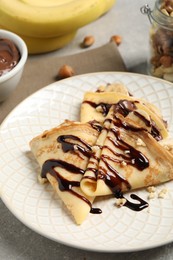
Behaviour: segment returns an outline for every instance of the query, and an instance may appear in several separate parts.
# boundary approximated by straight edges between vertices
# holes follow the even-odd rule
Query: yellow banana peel
[[[116,0],[48,0],[0,0],[0,24],[3,26],[8,28],[12,31],[20,35],[39,38],[45,37],[50,38],[60,36],[75,31],[79,28],[95,20],[100,16],[106,12],[112,7]]]
[[[63,47],[73,39],[78,29],[87,24],[95,20],[109,10],[114,4],[116,0],[45,0],[0,0],[0,28],[11,31],[21,36],[26,43],[28,48],[29,54],[34,54],[52,51]]]
[[[25,42],[27,46],[29,55],[30,54],[39,54],[52,51],[63,47],[69,43],[75,37],[76,33],[76,31],[73,32],[65,35],[49,38],[43,38],[29,37],[21,35],[19,35]],[[6,27],[0,25],[0,29],[10,30],[8,28],[4,28]]]

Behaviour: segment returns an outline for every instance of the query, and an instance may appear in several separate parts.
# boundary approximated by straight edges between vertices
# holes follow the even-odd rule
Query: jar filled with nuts
[[[148,64],[149,72],[151,75],[173,82],[173,0],[158,0],[155,2],[155,6],[152,11],[147,4],[141,8],[141,12],[148,15],[148,17],[151,23],[150,36],[150,55]]]

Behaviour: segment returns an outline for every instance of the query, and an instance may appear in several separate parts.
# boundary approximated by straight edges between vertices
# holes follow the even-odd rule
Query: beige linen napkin
[[[122,59],[117,47],[115,43],[111,42],[101,47],[90,50],[85,51],[80,53],[68,56],[60,57],[39,57],[36,59],[29,58],[25,66],[24,72],[21,80],[18,86],[4,102],[0,103],[0,124],[10,111],[19,103],[31,94],[40,89],[56,81],[57,73],[61,66],[65,64],[72,66],[74,70],[76,75],[87,73],[95,72],[110,71],[126,71],[125,66]]]

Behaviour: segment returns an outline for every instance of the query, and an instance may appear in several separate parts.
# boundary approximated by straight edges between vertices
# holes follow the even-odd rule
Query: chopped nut
[[[163,14],[164,12],[167,16],[167,12],[169,16],[172,11],[173,13],[173,4],[172,0],[163,0],[161,4],[160,10],[162,11],[163,9]]]
[[[153,186],[149,186],[151,187],[147,187],[147,191],[149,192],[148,199],[154,199],[155,198],[155,194],[156,188]]]
[[[78,150],[78,145],[75,144],[73,147],[75,152],[76,151]]]
[[[58,78],[63,79],[63,78],[67,78],[73,76],[75,73],[72,67],[68,65],[64,65],[59,69],[58,74]]]
[[[87,48],[94,44],[95,40],[93,36],[91,34],[90,36],[86,36],[83,40],[82,45],[81,43],[81,47],[86,48]]]
[[[116,43],[118,45],[120,45],[122,41],[122,37],[118,35],[113,35],[110,40],[112,43],[112,41]]]
[[[158,198],[165,198],[166,192],[167,194],[167,189],[165,188],[163,188],[158,194]]]
[[[145,148],[146,145],[143,141],[142,139],[138,138],[136,143],[138,147],[139,146],[144,146]]]
[[[101,112],[102,114],[103,110],[103,109],[101,105],[100,105],[96,107],[96,111],[99,112]]]
[[[38,181],[40,184],[44,184],[48,182],[49,181],[45,178],[42,178],[39,174],[38,177]]]
[[[131,162],[133,164],[135,164],[135,159],[132,159]]]
[[[124,161],[122,161],[121,164],[123,167],[127,165],[128,164]]]
[[[169,3],[168,3],[168,5],[166,6],[166,9],[170,16],[171,12],[173,12],[173,6],[169,5]],[[171,3],[171,4],[173,4]],[[169,2],[169,1],[168,1]]]
[[[164,198],[165,197],[165,193],[161,192],[159,192],[158,197],[159,198]]]
[[[169,16],[169,14],[165,8],[164,8],[160,10],[162,11],[161,12],[167,16]]]
[[[150,192],[148,196],[148,199],[154,199],[155,197],[155,192]]]
[[[93,146],[91,147],[93,148],[91,148],[94,153],[95,153],[101,148],[97,145]]]
[[[109,128],[110,124],[110,122],[109,121],[105,121],[104,124],[104,126],[107,130]],[[103,129],[104,129],[104,128],[103,127]]]
[[[155,198],[156,194],[156,187],[152,186],[151,186],[147,188],[147,190],[149,193],[148,199],[152,199]],[[167,189],[165,188],[163,188],[157,195],[158,198],[164,198],[167,192]]]
[[[147,187],[147,191],[150,193],[155,192],[156,191],[156,187],[152,186],[148,186],[150,187]]]
[[[104,92],[105,88],[105,86],[100,86],[97,90],[97,92]]]
[[[119,207],[123,206],[126,202],[127,200],[124,198],[120,198],[116,199],[116,206]]]
[[[164,148],[169,151],[172,149],[167,145],[164,145]]]

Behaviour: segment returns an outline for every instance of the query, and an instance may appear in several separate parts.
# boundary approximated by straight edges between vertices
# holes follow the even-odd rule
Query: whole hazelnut
[[[95,40],[94,36],[90,35],[88,36],[87,36],[83,39],[83,43],[82,41],[81,47],[86,48],[87,48],[94,44]]]
[[[120,45],[122,41],[122,37],[118,35],[113,35],[110,39],[110,41],[112,41],[116,43],[118,45]]]
[[[58,78],[61,79],[67,78],[73,76],[75,73],[72,67],[68,65],[64,65],[59,69],[58,74]]]
[[[165,55],[160,58],[160,63],[165,67],[170,67],[172,65],[173,61],[172,57],[170,56]]]

